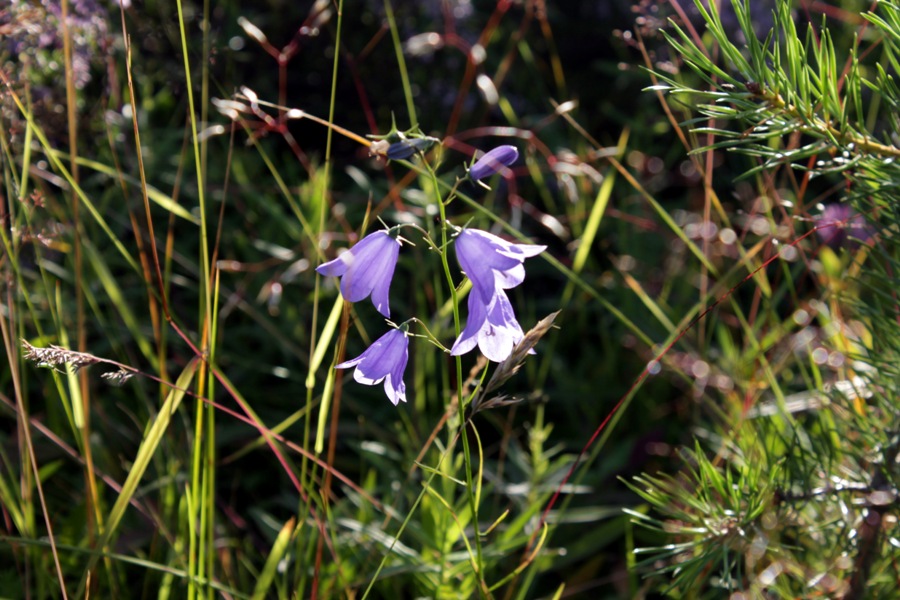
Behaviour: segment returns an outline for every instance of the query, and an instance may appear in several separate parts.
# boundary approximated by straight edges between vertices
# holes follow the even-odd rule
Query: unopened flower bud
[[[418,152],[424,152],[431,148],[438,140],[435,138],[428,137],[424,138],[418,138],[406,139],[390,144],[385,154],[388,159],[395,160],[403,160],[411,157]]]
[[[491,150],[478,159],[468,172],[469,176],[474,182],[491,176],[499,172],[502,168],[513,164],[518,158],[518,151],[514,146],[508,145],[502,145]]]

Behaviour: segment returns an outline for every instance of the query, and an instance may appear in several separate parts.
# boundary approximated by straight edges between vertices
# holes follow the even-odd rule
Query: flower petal
[[[408,342],[405,334],[402,330],[394,329],[378,339],[379,345],[358,368],[364,370],[367,377],[371,378],[376,383],[392,372],[399,362],[404,361]]]
[[[401,140],[391,144],[386,151],[386,155],[388,159],[397,160],[403,160],[411,157],[416,153],[417,149],[411,140]]]
[[[341,281],[341,293],[347,301],[354,302],[360,301],[370,294],[375,283],[369,276],[372,270],[372,261],[378,258],[382,242],[387,239],[387,234],[383,231],[377,231],[366,236],[350,249],[351,258],[347,261],[349,266]]]
[[[382,374],[379,376],[375,373],[373,368],[366,368],[371,366],[364,362],[359,365],[354,371],[353,377],[358,383],[366,385],[375,385],[381,382],[388,374]]]
[[[377,261],[373,262],[372,268],[373,272],[369,275],[374,281],[374,286],[372,290],[371,299],[374,306],[381,314],[388,318],[390,317],[389,298],[389,291],[399,254],[400,244],[398,240],[392,240],[391,245],[384,252],[381,258]]]
[[[478,344],[478,337],[487,318],[488,308],[481,300],[481,299],[474,289],[469,295],[468,304],[469,311],[465,327],[451,349],[451,355],[456,356],[464,354],[472,350]]]
[[[475,229],[464,229],[457,237],[455,244],[457,255],[463,254],[468,260],[472,261],[477,259],[491,269],[504,270],[511,268],[523,261],[525,257],[520,258],[508,256],[510,247],[515,246],[494,235],[484,231]]]
[[[490,303],[494,293],[495,283],[494,270],[503,271],[515,268],[520,262],[502,255],[498,251],[499,247],[493,240],[503,242],[500,238],[479,230],[471,229],[465,229],[457,236],[454,246],[458,262],[468,278],[472,281],[474,289],[480,296],[482,303],[486,305]]]
[[[519,264],[511,269],[504,271],[494,271],[495,279],[497,286],[503,289],[510,289],[517,286],[523,282],[525,277],[525,270],[523,265]]]
[[[524,337],[524,333],[516,318],[512,307],[506,295],[502,290],[498,290],[495,300],[489,308],[487,318],[478,337],[478,346],[484,356],[493,362],[501,362],[510,356],[515,345]]]
[[[478,296],[480,302],[485,305],[489,303],[494,294],[495,282],[494,271],[485,264],[477,259],[473,260],[467,255],[457,251],[457,258],[460,266],[472,283],[473,287],[472,294]]]
[[[367,350],[357,357],[343,362],[335,366],[336,369],[341,369],[353,367],[359,364],[365,357],[368,350]]]
[[[523,339],[524,333],[515,316],[511,303],[502,289],[498,289],[489,306],[485,306],[478,301],[476,296],[469,296],[469,317],[465,328],[451,349],[451,355],[459,355],[469,352],[477,345],[484,356],[493,362],[501,362],[510,356],[516,344]]]
[[[399,385],[395,385],[395,379],[389,373],[384,380],[384,390],[388,398],[394,406],[397,406],[400,401],[406,402],[405,389],[405,384],[400,378]]]
[[[403,378],[408,359],[408,347],[404,347],[402,358],[385,378],[384,388],[388,397],[395,406],[401,401],[406,402],[406,387]]]
[[[526,244],[513,244],[487,232],[475,229],[464,229],[457,237],[454,244],[458,262],[480,296],[483,303],[488,304],[492,301],[496,285],[507,290],[520,284],[524,279],[525,273],[522,264],[526,258],[537,255],[544,250],[546,246]]]
[[[336,258],[321,265],[315,269],[318,273],[324,276],[342,276],[346,272],[348,265],[343,259],[343,255],[347,253],[346,251]]]
[[[508,257],[516,259],[520,261],[524,261],[524,259],[538,255],[546,249],[546,245],[524,244],[516,244],[508,243],[501,253]]]

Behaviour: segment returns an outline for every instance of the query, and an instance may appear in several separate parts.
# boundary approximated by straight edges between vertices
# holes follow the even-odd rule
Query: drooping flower
[[[334,367],[340,369],[355,367],[354,378],[357,382],[366,385],[376,385],[384,381],[384,390],[389,400],[396,406],[401,401],[406,402],[405,385],[403,378],[408,359],[408,339],[405,329],[393,329],[377,340],[358,357],[338,364]]]
[[[507,167],[514,163],[518,157],[518,151],[515,146],[507,145],[503,145],[492,149],[479,158],[469,170],[468,175],[474,182],[491,176],[499,172],[502,168]]]
[[[451,355],[455,356],[467,353],[477,345],[484,356],[493,362],[501,362],[510,356],[515,346],[524,336],[523,330],[517,321],[513,309],[505,292],[500,288],[496,292],[489,304],[485,305],[474,291],[470,295],[468,301],[469,311],[466,326],[451,349]]]
[[[489,305],[495,295],[495,289],[510,289],[520,284],[524,279],[525,273],[523,263],[526,258],[535,256],[547,248],[543,245],[521,244],[512,243],[487,232],[475,229],[463,229],[456,238],[454,245],[459,264],[473,284],[473,294],[477,295],[484,306]]]
[[[384,317],[390,317],[389,300],[389,289],[398,258],[401,243],[392,230],[380,230],[366,236],[350,249],[342,253],[334,260],[324,263],[315,270],[322,275],[341,277],[340,289],[345,300],[352,302],[360,301],[370,295],[374,306]]]

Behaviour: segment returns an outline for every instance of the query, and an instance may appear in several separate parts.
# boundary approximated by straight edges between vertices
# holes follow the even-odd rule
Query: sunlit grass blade
[[[277,571],[289,547],[290,540],[294,533],[295,529],[295,520],[292,518],[287,521],[278,534],[257,581],[252,594],[252,600],[262,600],[267,597]]]
[[[125,512],[156,452],[180,403],[190,387],[201,362],[200,358],[194,358],[186,366],[167,395],[156,416],[150,424],[134,459],[121,491],[109,512],[98,544],[100,548],[108,548],[116,535],[118,526],[124,516]],[[85,571],[85,575],[91,571],[99,555],[92,555]],[[83,578],[78,589],[84,591],[86,582]],[[80,590],[78,596],[82,595]]]

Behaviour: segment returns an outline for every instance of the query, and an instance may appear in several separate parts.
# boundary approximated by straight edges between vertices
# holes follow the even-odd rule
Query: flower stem
[[[464,457],[466,486],[474,528],[477,563],[476,568],[480,582],[479,589],[484,597],[485,586],[484,582],[482,550],[480,531],[478,524],[478,501],[476,497],[472,474],[472,462],[468,439],[465,430],[467,425],[465,415],[466,399],[464,395],[461,357],[456,355],[457,397],[458,397],[459,433],[462,442]],[[459,299],[448,262],[447,243],[447,235],[448,223],[446,217],[445,203],[439,192],[440,187],[435,173],[431,166],[427,165],[428,170],[432,179],[440,213],[441,227],[441,245],[440,254],[443,267],[450,291],[452,303],[455,334],[457,338],[460,334]],[[455,184],[448,197],[447,203],[453,198],[456,188]]]

